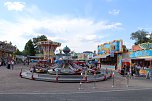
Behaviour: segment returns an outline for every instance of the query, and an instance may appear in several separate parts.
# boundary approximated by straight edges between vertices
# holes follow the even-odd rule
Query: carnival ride
[[[37,43],[38,46],[40,51],[43,51],[43,55],[45,56],[43,56],[45,60],[50,60],[52,64],[53,62],[53,58],[55,57],[55,53],[54,53],[57,47],[61,46],[61,43],[56,42],[49,40],[45,41],[41,41]]]
[[[101,70],[101,69],[96,67],[96,66],[92,64],[88,65],[87,64],[82,66],[76,64],[70,55],[70,50],[67,46],[63,49],[64,55],[58,60],[56,60],[54,64],[50,65],[44,64],[38,64],[32,67],[31,67],[29,71],[23,72],[21,70],[20,76],[26,78],[36,80],[50,81],[55,82],[78,82],[82,81],[87,82],[98,81],[105,80],[111,76],[111,73],[107,71],[105,73],[105,70]]]

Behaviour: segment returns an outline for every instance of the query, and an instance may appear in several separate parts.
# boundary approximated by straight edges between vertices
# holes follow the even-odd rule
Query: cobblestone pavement
[[[95,92],[106,91],[117,90],[121,90],[140,89],[152,89],[152,80],[150,80],[143,78],[139,77],[132,79],[129,80],[129,87],[127,87],[127,81],[125,77],[123,77],[117,73],[114,74],[116,74],[114,80],[114,87],[112,87],[113,82],[113,78],[109,79],[106,81],[87,83],[82,83],[81,87],[83,88],[81,90],[79,89],[80,85],[79,83],[57,83],[51,82],[37,81],[21,78],[20,78],[19,74],[22,67],[24,71],[29,69],[29,67],[34,64],[32,64],[28,66],[26,65],[19,64],[14,66],[14,70],[6,69],[6,66],[4,66],[0,67],[0,93],[18,93],[16,94],[25,93],[62,93],[81,92]]]

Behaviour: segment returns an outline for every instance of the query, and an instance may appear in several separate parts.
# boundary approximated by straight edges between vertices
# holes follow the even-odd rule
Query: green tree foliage
[[[33,38],[33,42],[36,47],[37,42],[42,41],[47,41],[48,40],[46,36],[44,35],[40,35],[42,36],[39,36],[35,38]]]
[[[149,35],[149,40],[150,38],[149,42],[152,43],[152,33],[150,34]]]
[[[132,33],[130,39],[135,40],[135,44],[139,44],[149,42],[151,41],[151,39],[147,37],[149,35],[147,31],[142,30],[138,30],[138,31]]]
[[[18,48],[14,54],[17,55],[22,55],[22,52],[20,51],[19,50]]]
[[[37,42],[42,41],[47,41],[48,40],[46,36],[44,35],[40,35],[42,36],[39,36],[35,38],[33,38],[33,42],[36,53],[39,53],[39,50],[37,46]],[[41,51],[41,53],[42,53],[42,52]]]
[[[32,40],[30,39],[26,44],[24,49],[23,54],[26,55],[34,56],[35,54],[35,50]]]
[[[44,35],[40,35],[42,36],[39,36],[35,38],[33,38],[33,42],[31,38],[26,44],[23,51],[23,55],[27,55],[25,56],[29,55],[33,56],[37,53],[39,53],[39,50],[37,46],[37,42],[41,41],[45,41],[48,40],[46,36]]]

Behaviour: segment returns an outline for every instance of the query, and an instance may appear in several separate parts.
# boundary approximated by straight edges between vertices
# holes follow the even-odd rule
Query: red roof
[[[134,51],[142,50],[142,48],[138,45],[133,45],[132,48],[133,52]]]

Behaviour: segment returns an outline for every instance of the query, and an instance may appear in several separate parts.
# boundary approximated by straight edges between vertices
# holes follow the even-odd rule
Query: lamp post
[[[94,80],[93,87],[95,90],[96,86],[96,71],[94,71]]]
[[[58,68],[56,71],[56,82],[58,82]]]
[[[85,72],[85,80],[87,83],[87,69]]]
[[[83,89],[82,88],[82,84],[81,79],[79,85],[79,90]],[[81,71],[81,76],[82,78],[83,74]]]
[[[126,78],[127,82],[126,86],[129,87],[129,73],[128,71]]]
[[[112,89],[114,86],[114,73],[113,71],[112,76],[113,79],[112,82],[113,80],[112,85]]]

